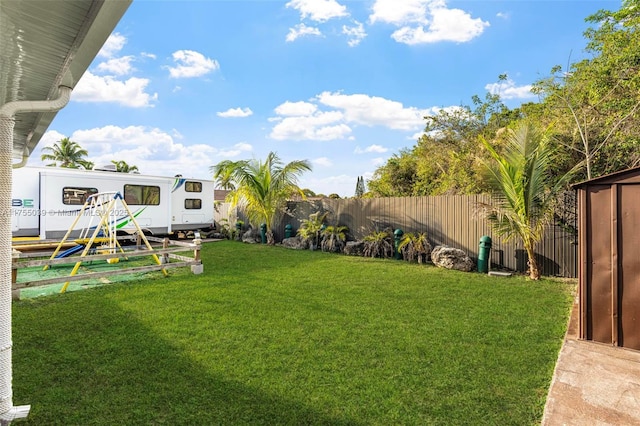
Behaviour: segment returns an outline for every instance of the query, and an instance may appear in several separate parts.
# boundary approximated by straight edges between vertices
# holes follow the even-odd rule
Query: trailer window
[[[124,198],[126,203],[132,205],[160,205],[160,187],[156,186],[138,185],[125,184],[124,187]]]
[[[87,199],[90,195],[98,193],[98,189],[94,188],[72,187],[63,187],[63,204],[68,205],[84,205]]]
[[[185,191],[188,192],[202,192],[202,184],[201,182],[191,181],[186,181],[185,184]]]
[[[185,209],[201,209],[202,207],[202,200],[200,199],[185,199]]]

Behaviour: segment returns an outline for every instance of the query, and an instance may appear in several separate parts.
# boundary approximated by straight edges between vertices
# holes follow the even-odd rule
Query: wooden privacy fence
[[[445,245],[462,249],[473,259],[477,260],[480,236],[489,235],[492,239],[491,263],[493,268],[503,268],[524,272],[527,268],[526,253],[518,239],[506,242],[495,234],[487,220],[481,216],[479,205],[490,203],[489,195],[449,195],[443,196],[330,199],[326,198],[315,200],[288,202],[288,211],[274,231],[277,242],[284,238],[284,228],[288,223],[297,231],[302,219],[308,219],[310,214],[319,211],[328,211],[327,224],[348,226],[351,239],[360,239],[374,231],[388,229],[401,229],[405,232],[426,232],[432,245]],[[556,215],[556,222],[546,227],[544,239],[535,248],[543,275],[552,276],[577,277],[577,251],[575,193],[571,192],[564,195],[563,208]],[[238,215],[227,203],[218,207],[215,220],[226,219],[233,225]]]

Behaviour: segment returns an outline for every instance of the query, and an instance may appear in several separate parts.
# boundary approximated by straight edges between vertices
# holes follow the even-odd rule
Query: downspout
[[[72,88],[65,86],[59,86],[59,97],[53,100],[41,101],[19,101],[6,103],[0,107],[0,425],[9,424],[13,419],[26,417],[30,409],[30,405],[13,407],[12,396],[12,338],[11,328],[12,316],[11,312],[12,296],[11,270],[12,264],[11,223],[12,158],[15,115],[22,112],[52,112],[60,110],[68,103]]]
[[[25,166],[29,158],[30,153],[28,148],[25,146],[23,150],[23,153],[20,162],[16,163],[12,163],[12,167],[13,169],[20,168]]]

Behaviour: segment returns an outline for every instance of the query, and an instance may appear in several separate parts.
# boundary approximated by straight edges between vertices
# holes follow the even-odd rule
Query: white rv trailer
[[[120,193],[134,215],[139,226],[147,233],[155,235],[167,235],[175,231],[203,230],[212,228],[214,223],[214,181],[179,177],[167,177],[94,170],[82,170],[52,167],[24,167],[13,170],[12,205],[12,236],[17,237],[38,237],[42,239],[59,239],[63,237],[80,212],[88,196],[95,193],[116,192]],[[118,230],[130,233],[136,231],[125,212],[118,212]],[[74,228],[79,231],[84,227],[97,225],[96,219],[85,213]]]

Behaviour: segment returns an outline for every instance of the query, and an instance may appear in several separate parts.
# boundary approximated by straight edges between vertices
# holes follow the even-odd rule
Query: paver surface
[[[640,425],[640,351],[636,351],[577,339],[578,329],[578,305],[574,304],[568,330],[557,363],[546,403],[542,426],[570,425],[611,426],[628,425]]]

